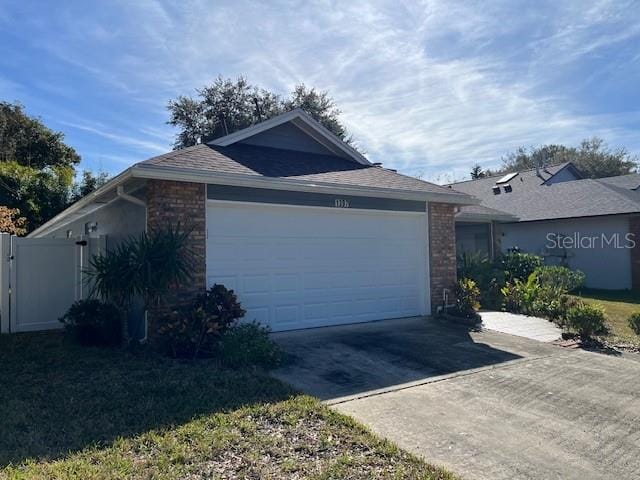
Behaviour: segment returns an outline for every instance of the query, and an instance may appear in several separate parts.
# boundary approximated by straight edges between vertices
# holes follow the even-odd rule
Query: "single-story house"
[[[640,289],[640,173],[599,179],[586,179],[571,162],[562,164],[451,184],[450,188],[477,197],[482,204],[462,207],[456,216],[456,240],[458,253],[482,252],[490,256],[516,248],[543,256],[548,264],[559,264],[583,271],[586,275],[586,287],[605,289]]]
[[[470,195],[404,175],[372,163],[301,110],[295,110],[210,142],[167,153],[135,164],[33,232],[30,237],[61,237],[106,236],[107,249],[131,234],[180,222],[193,230],[189,242],[198,259],[192,283],[183,287],[183,295],[191,295],[219,282],[235,290],[247,313],[246,318],[268,325],[275,331],[332,325],[429,314],[436,309],[456,280],[454,215],[459,207],[478,203]]]

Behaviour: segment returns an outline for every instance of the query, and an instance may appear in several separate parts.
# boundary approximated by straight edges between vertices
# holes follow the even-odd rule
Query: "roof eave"
[[[121,185],[127,180],[133,177],[132,168],[130,167],[111,179],[103,185],[94,191],[88,194],[36,229],[28,234],[27,237],[30,238],[41,236],[46,233],[58,224],[62,224],[67,217],[80,210],[88,206],[101,196],[107,193]]]
[[[237,174],[210,172],[204,172],[200,170],[146,165],[139,165],[131,168],[133,177],[152,179],[182,181],[270,189],[361,196],[447,203],[459,205],[476,205],[481,202],[474,197],[459,193],[440,193],[370,187],[278,178]]]
[[[507,223],[518,222],[519,218],[516,216],[508,214],[481,214],[475,213],[459,212],[455,217],[455,222],[466,222],[489,223],[494,221],[500,223]]]
[[[331,183],[284,179],[258,176],[204,172],[200,170],[137,164],[128,168],[91,193],[87,195],[27,235],[32,238],[44,235],[53,229],[65,224],[65,219],[75,213],[90,205],[100,197],[115,189],[131,178],[185,181],[200,183],[241,186],[270,189],[374,197],[436,202],[453,204],[462,206],[480,204],[480,200],[467,194],[457,193],[440,193],[335,184]]]

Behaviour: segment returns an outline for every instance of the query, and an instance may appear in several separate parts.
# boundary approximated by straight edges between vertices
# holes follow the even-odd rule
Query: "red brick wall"
[[[454,206],[449,204],[429,203],[428,206],[430,281],[431,308],[434,314],[443,301],[443,288],[449,289],[450,300],[449,304],[453,302],[453,291],[456,280],[456,258]]]
[[[147,225],[149,229],[165,227],[170,224],[175,227],[179,223],[181,227],[191,229],[189,241],[189,246],[194,255],[194,266],[192,282],[184,286],[168,300],[172,303],[183,303],[187,302],[206,288],[205,245],[206,247],[206,184],[158,180],[149,180],[147,184]],[[150,321],[149,329],[153,329]]]
[[[635,236],[631,239],[635,242],[635,246],[631,252],[631,261],[632,283],[632,289],[636,291],[640,291],[640,216],[636,216],[629,219],[629,233]]]

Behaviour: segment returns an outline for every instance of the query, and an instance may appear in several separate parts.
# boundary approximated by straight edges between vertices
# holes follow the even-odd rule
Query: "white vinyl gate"
[[[73,302],[86,296],[86,287],[83,276],[83,270],[87,267],[90,251],[105,243],[100,239],[21,238],[0,233],[1,262],[0,269],[0,320],[2,333],[10,333],[54,329],[62,326],[58,319],[62,316]]]

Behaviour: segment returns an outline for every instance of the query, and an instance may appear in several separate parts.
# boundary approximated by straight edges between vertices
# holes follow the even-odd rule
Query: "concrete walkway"
[[[562,330],[553,323],[545,319],[541,318],[504,312],[490,311],[485,312],[481,312],[482,324],[483,328],[499,332],[527,338],[543,342],[553,342],[561,337]]]

